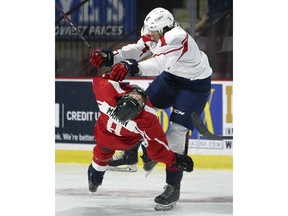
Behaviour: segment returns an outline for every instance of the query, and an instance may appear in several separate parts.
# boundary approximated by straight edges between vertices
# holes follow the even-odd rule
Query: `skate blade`
[[[107,169],[109,171],[124,172],[137,172],[137,166],[135,165],[125,165],[123,166],[118,166],[112,167],[114,166],[108,166]]]
[[[146,177],[148,177],[153,170],[157,164],[156,162],[155,165],[148,171],[146,171],[145,176]]]
[[[159,204],[155,204],[157,205],[153,208],[157,211],[167,211],[175,209],[176,206],[176,202],[173,202],[167,205]]]

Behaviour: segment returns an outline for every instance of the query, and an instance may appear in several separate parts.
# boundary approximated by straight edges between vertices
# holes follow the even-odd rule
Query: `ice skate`
[[[113,156],[111,160],[107,169],[107,170],[112,171],[132,172],[136,172],[137,170],[138,157],[138,153],[136,152],[130,152],[124,151],[119,155]]]
[[[143,164],[143,169],[146,171],[150,171],[154,168],[157,163],[158,162],[153,161],[149,158],[148,157],[146,154],[141,155],[143,156],[139,156],[142,158]]]
[[[178,185],[173,186],[169,185],[166,185],[164,188],[164,192],[155,198],[154,201],[156,202],[156,206],[154,208],[155,210],[160,211],[165,211],[173,209],[176,207],[176,203],[179,199],[180,195],[180,184]]]
[[[157,164],[159,162],[151,161],[145,164],[144,165],[143,167],[146,172],[145,175],[146,178],[152,171]]]
[[[142,146],[143,154],[144,155],[140,156],[143,162],[143,169],[146,171],[145,176],[146,177],[151,173],[155,166],[156,166],[157,162],[153,161],[148,157],[146,149]]]
[[[134,165],[123,165],[112,167],[114,166],[108,166],[107,170],[110,171],[126,172],[137,172],[137,164],[132,164]]]

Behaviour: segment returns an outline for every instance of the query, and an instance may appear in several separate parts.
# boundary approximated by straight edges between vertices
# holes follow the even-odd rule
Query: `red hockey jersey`
[[[95,147],[93,152],[94,154],[93,161],[100,170],[104,171],[115,151],[116,150],[126,150],[131,148],[141,141],[146,148],[148,155],[150,159],[158,162],[162,162],[170,166],[172,165],[175,160],[175,154],[169,150],[168,143],[163,130],[160,124],[155,111],[149,100],[147,100],[146,105],[136,118],[125,123],[122,123],[112,114],[116,106],[116,100],[131,90],[132,86],[122,83],[117,82],[101,77],[95,77],[93,80],[93,93],[94,93],[101,113],[94,127],[94,133],[97,145]]]

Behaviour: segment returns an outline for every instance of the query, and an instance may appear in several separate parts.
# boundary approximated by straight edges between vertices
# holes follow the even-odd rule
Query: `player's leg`
[[[167,134],[167,138],[170,149],[174,152],[183,155],[187,154],[188,148],[188,129],[193,130],[193,126],[191,121],[190,114],[194,111],[202,112],[205,106],[209,92],[209,83],[208,83],[204,92],[200,84],[201,89],[199,92],[195,92],[190,89],[181,89],[180,86],[186,87],[190,82],[191,86],[193,83],[188,80],[179,79],[181,80],[174,80],[179,86],[177,90],[177,95],[174,96],[173,110],[169,120],[173,122],[171,125],[169,130]],[[156,197],[154,201],[158,204],[155,207],[156,210],[168,210],[172,208],[174,203],[179,200],[180,196],[180,190],[181,182],[183,175],[183,171],[167,167],[166,172],[166,182],[167,184],[163,193]]]
[[[180,197],[180,192],[181,182],[183,175],[183,171],[177,168],[173,167],[166,167],[166,181],[167,185],[164,188],[164,192],[155,198],[154,201],[158,204],[155,206],[155,210],[169,210],[173,208]],[[167,138],[170,149],[174,152],[183,155],[187,155],[188,143],[188,129],[181,125],[173,122],[167,134]]]
[[[96,192],[98,188],[102,183],[106,169],[107,169],[110,159],[114,153],[116,151],[114,150],[108,149],[104,147],[100,146],[100,143],[93,148],[93,156],[92,163],[89,165],[87,175],[88,173],[88,184],[90,192]]]
[[[167,183],[164,187],[164,192],[157,196],[154,200],[156,204],[155,209],[156,210],[162,211],[169,210],[173,208],[180,197],[180,192],[181,182],[183,175],[183,171],[182,171],[178,169],[168,168],[167,166],[166,171],[166,183]]]
[[[147,95],[150,101],[154,107],[160,109],[164,109],[172,106],[174,101],[173,99],[176,95],[177,91],[174,87],[170,85],[170,76],[171,75],[166,72],[162,72],[159,76],[156,77],[148,87],[146,90]]]

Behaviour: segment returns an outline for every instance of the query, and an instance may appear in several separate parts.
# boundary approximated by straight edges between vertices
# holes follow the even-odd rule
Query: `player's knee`
[[[185,127],[181,125],[173,122],[167,134],[167,138],[169,147],[173,152],[184,155],[186,140],[186,135],[188,131],[189,130]]]

